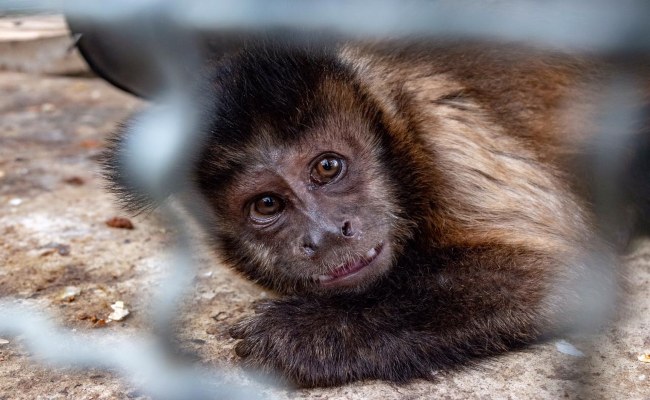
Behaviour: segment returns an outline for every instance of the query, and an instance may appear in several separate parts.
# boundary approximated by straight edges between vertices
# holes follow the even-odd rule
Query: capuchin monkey
[[[606,242],[596,232],[595,219],[571,162],[592,129],[586,98],[606,72],[574,57],[512,45],[488,45],[484,43],[445,43],[437,44],[346,44],[329,47],[254,45],[212,63],[199,80],[199,106],[205,133],[191,175],[200,197],[209,207],[209,237],[219,257],[242,275],[279,295],[256,305],[256,313],[233,325],[230,335],[240,340],[234,349],[247,366],[274,374],[303,387],[338,385],[367,378],[403,382],[416,378],[431,379],[436,371],[446,371],[547,337],[599,316],[610,306],[590,307],[615,288],[608,270],[615,261]],[[117,134],[104,159],[105,171],[119,197],[133,200],[132,210],[150,206],[130,182],[129,173],[120,163],[128,128]]]

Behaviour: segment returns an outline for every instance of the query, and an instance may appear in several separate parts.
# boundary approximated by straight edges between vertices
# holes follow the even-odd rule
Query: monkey
[[[378,379],[396,382],[433,378],[436,371],[451,371],[570,329],[582,315],[588,321],[597,312],[584,306],[602,297],[616,279],[593,265],[617,262],[610,245],[598,235],[589,201],[581,196],[580,179],[573,175],[570,161],[588,130],[588,112],[564,113],[568,103],[583,96],[602,74],[589,61],[557,52],[520,45],[442,41],[433,43],[340,43],[325,46],[253,44],[209,64],[197,79],[197,106],[204,134],[189,173],[197,195],[207,204],[209,242],[223,262],[279,297],[257,303],[254,314],[234,324],[229,332],[237,341],[235,351],[245,365],[303,387],[332,386],[360,380]],[[109,144],[103,163],[110,186],[132,211],[149,206],[146,195],[137,192],[121,162],[129,124]]]

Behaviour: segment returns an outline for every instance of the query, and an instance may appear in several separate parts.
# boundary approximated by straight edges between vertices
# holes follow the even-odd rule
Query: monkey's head
[[[216,219],[213,235],[220,254],[249,278],[282,293],[360,291],[370,286],[391,269],[409,233],[409,224],[403,217],[396,170],[405,166],[395,165],[390,153],[390,138],[381,122],[381,115],[354,81],[350,71],[323,52],[254,51],[241,54],[222,64],[210,80],[214,91],[208,140],[196,171],[199,188],[213,211]]]
[[[381,121],[381,113],[354,82],[348,69],[337,63],[335,58],[321,52],[257,51],[240,53],[220,63],[207,80],[208,106],[202,111],[207,122],[207,134],[194,173],[199,191],[206,201],[212,215],[209,235],[222,258],[250,279],[281,293],[312,292],[316,293],[361,292],[379,280],[392,268],[411,232],[411,224],[404,216],[402,195],[406,192],[400,184],[397,172],[405,167],[396,163],[391,153],[390,137]]]

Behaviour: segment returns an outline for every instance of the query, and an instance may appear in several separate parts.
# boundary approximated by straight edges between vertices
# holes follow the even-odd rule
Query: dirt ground
[[[166,251],[173,239],[155,213],[133,218],[134,230],[107,227],[105,221],[115,216],[127,217],[103,188],[96,161],[104,139],[121,121],[144,104],[95,78],[53,77],[0,72],[0,297],[17,299],[47,312],[59,325],[76,332],[98,330],[136,335],[147,330],[151,307],[148,300],[162,277]],[[626,259],[621,272],[627,282],[626,305],[619,311],[619,319],[599,338],[563,338],[585,353],[582,357],[569,354],[554,340],[482,362],[478,368],[440,376],[436,382],[417,381],[402,386],[381,382],[363,382],[330,389],[296,390],[273,389],[268,393],[278,398],[322,399],[404,399],[427,398],[458,399],[650,399],[650,364],[639,361],[639,354],[650,349],[650,240],[640,240]],[[183,347],[197,354],[201,364],[236,369],[237,361],[226,327],[250,311],[249,303],[267,294],[218,264],[208,251],[200,253],[200,269],[182,315],[180,341]],[[0,399],[107,399],[146,398],[146,394],[113,373],[101,370],[51,370],[32,361],[21,337],[0,337]],[[132,313],[124,321],[103,323],[111,311],[110,304],[121,299]],[[62,290],[70,285],[80,290],[73,301],[61,300]]]

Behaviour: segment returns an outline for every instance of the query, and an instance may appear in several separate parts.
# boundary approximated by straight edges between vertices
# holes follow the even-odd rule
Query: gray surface
[[[170,235],[158,221],[155,214],[133,218],[135,230],[108,228],[103,221],[122,214],[102,187],[95,160],[103,139],[124,118],[141,106],[140,102],[95,79],[43,77],[6,72],[0,74],[0,276],[0,297],[9,296],[22,299],[50,313],[56,322],[76,332],[96,329],[137,335],[150,330],[146,319],[151,309],[147,301],[163,272],[164,249],[169,245]],[[582,338],[564,338],[588,355],[581,358],[559,352],[553,341],[483,362],[476,368],[440,376],[437,382],[416,382],[400,386],[382,382],[364,382],[337,388],[293,391],[270,390],[279,397],[331,399],[403,399],[410,398],[491,399],[601,398],[610,399],[650,399],[650,365],[637,360],[638,353],[650,349],[650,241],[642,240],[625,260],[621,272],[627,285],[624,307],[619,312],[620,320],[592,343]],[[217,264],[209,252],[199,254],[201,267],[180,324],[181,342],[185,348],[196,352],[201,362],[211,366],[221,365],[231,371],[237,371],[237,360],[232,351],[234,342],[226,333],[227,325],[249,312],[249,304],[266,293]],[[39,366],[30,360],[20,337],[4,337],[9,343],[0,345],[0,399],[117,399],[141,396],[137,389],[105,371],[55,371]],[[85,317],[106,318],[111,311],[109,305],[117,300],[124,300],[132,313],[126,320],[98,327]],[[60,301],[62,288],[69,285],[79,287],[82,293],[72,302]],[[65,256],[49,250],[47,244],[58,243],[70,246],[70,254]],[[81,177],[83,185],[65,183],[71,177]]]

